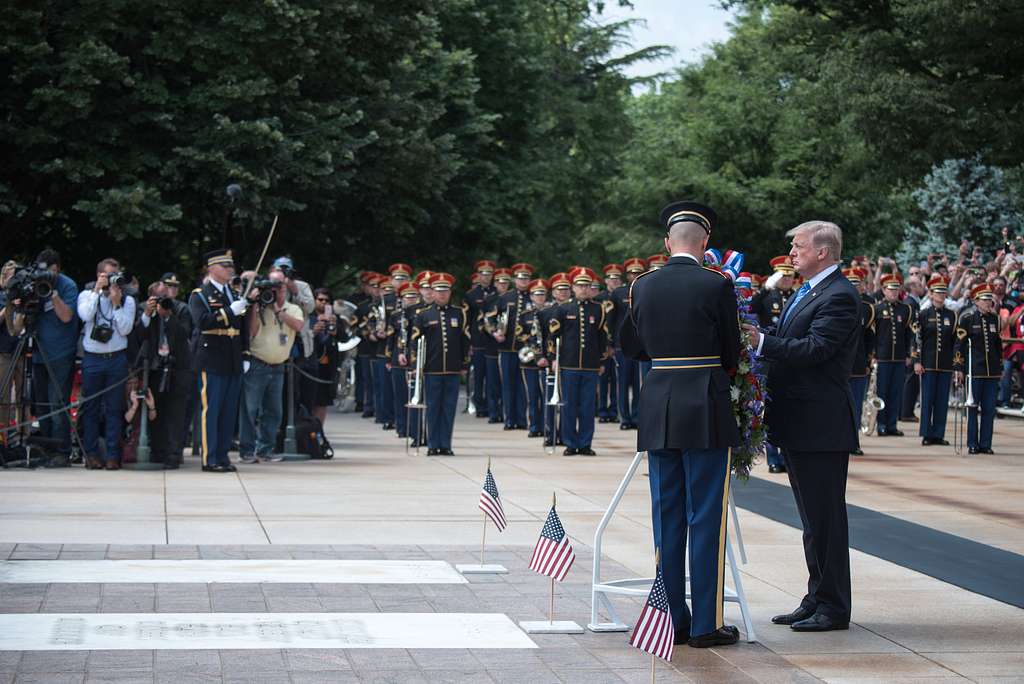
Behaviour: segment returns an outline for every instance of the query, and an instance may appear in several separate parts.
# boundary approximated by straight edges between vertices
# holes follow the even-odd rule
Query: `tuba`
[[[861,419],[861,433],[865,435],[871,435],[875,430],[877,422],[877,414],[885,408],[885,402],[877,394],[877,362],[872,362],[870,372],[866,398],[863,405]]]

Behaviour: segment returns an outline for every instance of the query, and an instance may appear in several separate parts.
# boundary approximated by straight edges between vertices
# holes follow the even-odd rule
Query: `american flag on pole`
[[[650,593],[639,617],[630,640],[630,645],[670,662],[673,654],[675,636],[661,568],[659,563],[655,580]]]
[[[507,523],[496,485],[489,466],[488,466],[485,479],[479,501],[479,508],[493,521],[499,532],[506,528]]]
[[[575,558],[575,553],[553,506],[552,506],[533,553],[530,563],[530,569],[559,581],[563,581]]]

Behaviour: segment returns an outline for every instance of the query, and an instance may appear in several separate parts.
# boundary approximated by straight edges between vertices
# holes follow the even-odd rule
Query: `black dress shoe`
[[[454,455],[453,451],[449,448],[450,449],[443,449],[439,450],[439,455],[453,456]]]
[[[847,630],[849,627],[849,621],[841,622],[833,619],[828,616],[821,613],[816,613],[808,618],[789,625],[793,631],[804,632],[817,632],[841,630]]]
[[[619,425],[620,430],[627,430],[631,429],[631,425],[630,423],[626,423],[624,422]]]
[[[578,449],[576,453],[579,455],[590,456],[595,456],[596,452],[590,447]]]
[[[974,455],[980,453],[979,449],[975,447],[971,447],[967,450],[969,454]]]
[[[508,424],[504,425],[503,430],[508,431],[510,431],[516,429],[514,425],[511,425]]]
[[[554,441],[550,439],[545,439],[544,442],[544,446],[547,447],[553,447],[554,445]]]
[[[412,440],[410,443],[410,448],[417,448],[421,447],[425,444],[424,443],[419,441],[420,440]]]
[[[237,468],[233,464],[229,464],[222,466],[221,465],[222,471],[223,472],[237,472]]]
[[[699,648],[704,648],[727,645],[732,645],[737,643],[739,636],[738,629],[727,626],[707,634],[690,637],[687,642],[690,647]]]
[[[217,465],[205,465],[201,467],[203,472],[226,472],[223,466]]]
[[[555,444],[555,446],[566,446],[564,442],[561,438],[558,438]]]
[[[979,452],[985,454],[994,455],[994,451],[990,448],[982,448],[984,449],[979,449]]]
[[[892,436],[899,437],[904,436],[904,432],[898,429],[890,431],[884,433],[880,433],[880,436]]]
[[[939,438],[933,438],[932,443],[933,445],[944,446],[950,446],[950,444],[947,440]]]
[[[928,446],[933,444],[933,443],[932,439],[928,437],[924,437],[921,441],[922,446]]]
[[[432,448],[428,448],[427,452],[426,453],[427,456],[433,456],[438,455],[439,451],[438,449]]]
[[[393,430],[395,429],[395,425],[391,422],[386,422],[388,423],[384,423],[382,429],[386,431]]]
[[[773,465],[769,465],[769,473],[783,473],[787,472],[785,466],[776,464],[771,464]]]
[[[562,456],[572,456],[577,454],[578,452],[576,449],[572,448],[566,448],[563,452]]]
[[[531,431],[527,434],[529,438],[536,438],[541,437],[543,436],[543,432],[539,431]]]
[[[858,448],[850,452],[850,454],[856,456],[861,456],[865,454],[861,448]]]
[[[815,610],[801,606],[791,613],[773,616],[771,620],[772,624],[785,625],[790,625],[807,619],[815,615]]]
[[[494,424],[501,423],[504,421],[500,418],[488,418],[488,423],[490,424]]]

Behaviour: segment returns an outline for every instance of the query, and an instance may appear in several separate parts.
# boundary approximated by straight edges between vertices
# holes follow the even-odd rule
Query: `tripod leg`
[[[65,402],[64,395],[55,375],[46,352],[38,342],[34,333],[30,336],[36,341],[32,348],[39,352],[43,360],[43,364],[48,374],[51,386],[51,391],[55,392],[55,396],[60,397],[60,402]],[[76,427],[71,419],[70,405],[66,405],[64,412],[64,418],[67,422],[68,428],[70,435],[70,440],[74,442],[84,460],[86,456],[85,450],[77,431]],[[74,372],[74,363],[72,360],[72,367],[71,371],[72,377]],[[73,377],[66,381],[73,384]]]

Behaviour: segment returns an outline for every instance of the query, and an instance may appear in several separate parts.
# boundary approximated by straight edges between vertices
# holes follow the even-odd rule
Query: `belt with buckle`
[[[203,335],[215,335],[233,337],[237,336],[241,334],[239,330],[235,328],[230,328],[226,329],[215,329],[201,331]]]
[[[652,370],[679,369],[693,369],[721,367],[720,356],[713,356],[689,357],[674,357],[656,358],[652,359]]]
[[[108,359],[117,357],[126,353],[126,349],[122,349],[117,351],[109,352],[105,352],[99,353],[95,352],[85,351],[84,354],[90,356],[98,358]]]

